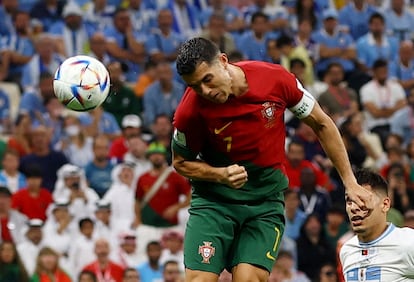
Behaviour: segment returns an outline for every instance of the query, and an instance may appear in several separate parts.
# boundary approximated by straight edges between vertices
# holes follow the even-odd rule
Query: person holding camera
[[[82,169],[76,166],[70,164],[66,164],[59,169],[58,173],[58,178],[53,195],[53,199],[63,199],[69,202],[69,210],[76,220],[77,219],[87,217],[91,217],[94,215],[95,207],[95,203],[99,200],[99,196],[97,194],[92,188],[88,187],[84,173]]]

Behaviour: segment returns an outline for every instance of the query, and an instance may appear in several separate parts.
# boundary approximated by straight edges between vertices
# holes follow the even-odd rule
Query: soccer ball
[[[101,62],[94,58],[87,56],[79,55],[68,58],[60,65],[55,74],[53,85],[55,95],[64,106],[75,111],[89,111],[101,105],[105,100],[109,92],[110,84],[109,74],[106,68]]]

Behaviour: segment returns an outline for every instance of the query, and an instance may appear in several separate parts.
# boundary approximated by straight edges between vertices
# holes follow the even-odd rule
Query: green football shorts
[[[239,263],[248,263],[271,271],[277,255],[284,229],[284,202],[283,193],[279,192],[274,198],[259,203],[245,204],[232,204],[220,202],[214,202],[197,196],[193,196],[190,212],[190,216],[187,226],[184,244],[184,262],[187,269],[205,271],[220,274],[225,267],[229,271]]]

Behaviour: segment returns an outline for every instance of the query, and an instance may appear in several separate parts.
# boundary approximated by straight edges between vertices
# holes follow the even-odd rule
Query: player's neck
[[[367,232],[366,234],[359,234],[358,236],[358,240],[363,243],[366,243],[371,242],[375,240],[381,236],[386,230],[388,227],[388,225],[386,221],[380,223],[379,224],[372,228],[371,232]]]
[[[240,67],[233,65],[229,65],[229,72],[232,78],[232,89],[234,96],[238,97],[242,95],[247,92],[248,88],[247,80],[244,72]]]

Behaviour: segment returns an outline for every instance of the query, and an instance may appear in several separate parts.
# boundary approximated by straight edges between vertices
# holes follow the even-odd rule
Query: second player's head
[[[373,209],[368,212],[362,209],[351,199],[346,194],[346,210],[353,230],[358,236],[361,241],[366,242],[372,241],[382,234],[386,227],[386,217],[391,204],[388,194],[387,182],[378,174],[366,169],[358,170],[355,174],[358,184],[359,184],[366,189],[372,191],[372,203]]]
[[[216,103],[222,103],[226,102],[230,94],[232,94],[232,76],[229,70],[228,58],[226,54],[220,52],[219,48],[212,42],[206,39],[198,37],[199,38],[193,38],[187,41],[180,47],[177,58],[176,63],[177,72],[183,79],[197,94],[206,99]]]

